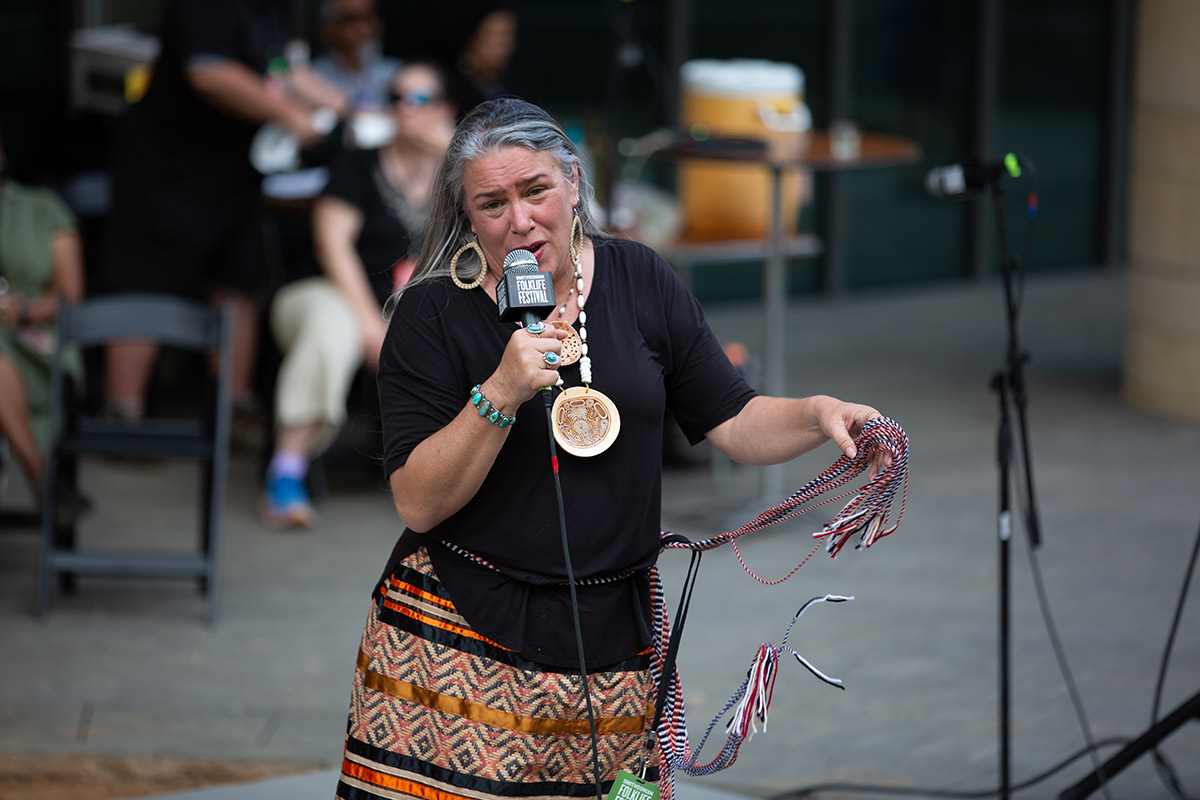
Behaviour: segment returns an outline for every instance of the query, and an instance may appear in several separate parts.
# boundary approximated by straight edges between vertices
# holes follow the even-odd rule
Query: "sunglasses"
[[[389,90],[388,97],[391,104],[401,103],[406,106],[417,107],[424,106],[442,100],[443,96],[440,94],[421,89],[417,89],[402,93],[398,93],[394,90]]]

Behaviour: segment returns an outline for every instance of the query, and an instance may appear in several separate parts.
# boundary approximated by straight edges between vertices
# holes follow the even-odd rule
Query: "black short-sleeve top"
[[[132,115],[160,137],[153,147],[164,152],[147,152],[139,155],[171,164],[182,162],[190,176],[215,182],[236,177],[247,179],[255,174],[249,162],[249,146],[259,124],[216,106],[197,93],[188,82],[188,70],[209,60],[237,62],[257,75],[267,77],[273,62],[282,70],[286,6],[285,0],[171,0],[165,7],[161,38],[163,43],[144,98],[132,107]]]
[[[412,206],[398,189],[392,187],[384,173],[378,150],[353,150],[339,153],[330,167],[330,177],[321,196],[337,198],[355,207],[362,214],[362,226],[354,244],[377,300],[382,304],[393,292],[394,282],[393,269],[397,261],[411,256],[414,235],[424,223],[426,216],[424,209]]]
[[[645,246],[624,240],[604,239],[596,241],[594,275],[585,310],[594,388],[608,396],[620,410],[621,432],[609,450],[590,458],[558,452],[572,569],[578,581],[633,573],[621,581],[577,588],[588,665],[612,664],[635,655],[649,645],[651,618],[648,571],[659,553],[663,424],[668,409],[693,444],[717,425],[735,416],[755,394],[732,366],[703,317],[701,307],[664,260]],[[464,618],[481,634],[536,661],[556,666],[575,666],[578,660],[551,462],[544,400],[537,396],[517,409],[516,420],[482,487],[463,508],[423,535],[405,530],[383,575],[385,579],[401,558],[425,544],[439,576]],[[412,286],[399,300],[382,349],[378,377],[383,426],[385,475],[403,465],[416,445],[448,424],[466,405],[470,388],[491,376],[516,325],[500,322],[495,302],[482,290],[463,291],[444,279]],[[451,542],[502,569],[489,571],[440,543]],[[581,385],[578,364],[560,369],[566,387]]]

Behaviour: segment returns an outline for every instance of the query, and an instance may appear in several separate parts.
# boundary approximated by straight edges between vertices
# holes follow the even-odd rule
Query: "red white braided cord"
[[[835,558],[856,532],[861,537],[856,549],[869,547],[897,529],[907,500],[908,439],[903,430],[893,420],[882,416],[865,424],[855,442],[857,455],[852,459],[842,455],[830,467],[782,503],[762,513],[738,529],[696,543],[664,531],[662,549],[684,549],[703,552],[731,542],[745,571],[760,582],[771,585],[785,581],[810,559],[815,549],[784,577],[768,582],[751,571],[737,550],[736,539],[745,534],[771,526],[825,504],[853,495],[844,508],[813,537],[826,540],[827,551]],[[756,719],[765,725],[781,653],[790,653],[817,677],[840,688],[841,681],[825,675],[786,642],[799,617],[813,603],[827,601],[840,602],[853,598],[828,595],[808,601],[791,621],[781,643],[764,642],[755,655],[746,679],[712,720],[694,751],[688,743],[682,688],[677,667],[665,686],[666,698],[656,734],[667,766],[695,776],[712,774],[734,764],[742,742],[750,738],[757,729]],[[651,581],[656,624],[652,673],[659,686],[670,637],[670,627],[657,568],[652,568]],[[843,486],[869,468],[873,457],[882,452],[890,453],[892,465],[860,488],[807,506],[815,497]],[[726,740],[718,756],[700,765],[699,754],[719,720],[733,707],[737,707],[726,729]],[[891,507],[898,491],[902,500],[894,523],[889,526]]]
[[[663,548],[707,551],[731,542],[748,533],[766,528],[828,503],[853,495],[853,499],[813,538],[829,537],[826,548],[834,558],[856,532],[862,537],[858,547],[868,547],[896,530],[905,507],[907,490],[908,440],[903,430],[891,418],[879,417],[866,423],[855,441],[857,455],[852,459],[843,454],[827,469],[780,504],[764,511],[740,528],[697,542],[691,542],[663,531]],[[893,464],[861,488],[803,507],[818,496],[845,485],[869,468],[873,455],[881,451],[891,454]],[[901,506],[894,524],[887,528],[896,491],[901,491]],[[772,583],[757,577],[747,569],[752,576],[764,583]]]

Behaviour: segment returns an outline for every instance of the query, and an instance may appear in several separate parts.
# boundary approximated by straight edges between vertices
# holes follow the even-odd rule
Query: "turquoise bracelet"
[[[476,408],[480,416],[489,422],[497,425],[502,428],[513,425],[516,419],[515,415],[503,415],[482,393],[480,383],[471,388],[470,401]]]

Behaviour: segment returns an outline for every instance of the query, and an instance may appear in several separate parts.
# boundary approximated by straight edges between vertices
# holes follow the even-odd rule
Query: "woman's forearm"
[[[482,418],[467,401],[462,410],[449,425],[420,443],[411,453],[406,463],[391,474],[390,481],[397,512],[407,527],[419,532],[427,531],[465,506],[482,485],[508,435],[509,427],[502,428]],[[500,409],[505,413],[515,413],[515,409]]]
[[[782,398],[759,396],[750,400],[739,414],[709,432],[708,437],[715,448],[736,462],[752,465],[767,465],[785,462],[819,446],[830,438],[822,431],[814,406],[822,397]]]
[[[77,232],[69,228],[53,232],[50,241],[51,265],[51,276],[42,295],[26,299],[24,306],[24,315],[27,322],[42,323],[56,319],[60,297],[70,303],[76,303],[82,298],[84,285],[81,241]]]
[[[717,449],[735,461],[753,465],[767,465],[783,463],[816,448],[831,438],[843,452],[852,457],[856,454],[853,440],[866,422],[880,414],[873,408],[862,404],[848,403],[823,394],[802,398],[755,397],[734,417],[718,426],[708,433],[710,440]]]
[[[324,274],[346,297],[358,317],[363,321],[368,316],[379,317],[381,310],[368,281],[366,271],[355,245],[365,223],[360,209],[340,199],[326,197],[318,200],[314,212],[314,246],[317,258]]]

